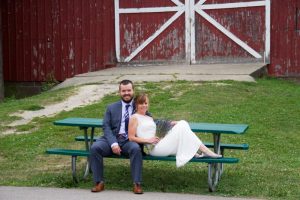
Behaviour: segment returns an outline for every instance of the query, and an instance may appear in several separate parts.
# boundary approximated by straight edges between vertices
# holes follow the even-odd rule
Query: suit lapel
[[[117,105],[116,112],[118,113],[116,114],[118,121],[118,130],[120,130],[122,118],[122,103],[120,100]]]
[[[119,120],[119,124],[121,124],[122,118],[122,103],[120,100],[119,103],[117,105],[117,110],[116,108],[118,118]]]

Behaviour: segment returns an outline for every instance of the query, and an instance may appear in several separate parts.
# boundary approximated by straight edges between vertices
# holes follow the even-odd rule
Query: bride
[[[204,156],[206,157],[219,158],[223,156],[215,153],[206,147],[190,128],[188,123],[183,120],[177,122],[173,121],[172,124],[173,126],[163,138],[156,137],[156,125],[152,117],[146,115],[149,107],[149,97],[145,94],[139,94],[135,99],[136,113],[132,115],[129,121],[128,132],[128,136],[129,140],[139,143],[144,144],[151,149],[149,153],[153,156],[168,156],[172,155],[176,156],[176,166],[180,167],[184,165],[191,159],[195,156],[196,157],[200,157]],[[202,155],[201,155],[197,152],[202,152]]]

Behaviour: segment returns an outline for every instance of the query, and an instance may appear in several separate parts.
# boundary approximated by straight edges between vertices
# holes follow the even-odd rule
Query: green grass
[[[241,158],[239,164],[225,165],[225,170],[216,192],[212,194],[208,192],[207,183],[207,166],[203,164],[194,164],[190,163],[178,170],[173,162],[145,161],[143,169],[143,191],[155,191],[204,194],[227,196],[252,197],[272,199],[300,199],[300,150],[299,146],[300,136],[300,122],[299,118],[300,110],[300,88],[299,84],[277,79],[260,79],[256,83],[234,82],[230,81],[197,83],[189,82],[174,82],[148,83],[137,85],[137,91],[146,91],[151,97],[150,110],[154,117],[178,120],[185,119],[191,122],[240,123],[247,123],[250,127],[245,135],[222,135],[222,143],[248,143],[251,148],[247,151],[226,151],[224,155]],[[0,185],[60,187],[67,187],[92,188],[92,179],[90,175],[86,181],[82,181],[77,185],[72,182],[69,157],[62,156],[46,155],[45,149],[55,147],[84,149],[84,144],[80,142],[75,142],[74,137],[82,134],[82,131],[77,128],[54,126],[52,121],[69,117],[92,117],[103,118],[106,105],[119,99],[117,95],[108,95],[99,102],[92,105],[75,109],[69,112],[63,112],[52,118],[36,118],[29,126],[33,129],[38,123],[38,128],[30,134],[1,136],[0,141]],[[131,181],[128,160],[106,159],[105,166],[106,189],[131,190]],[[42,101],[39,97],[33,97],[22,102],[7,102],[0,104],[1,111],[18,104],[20,107]],[[83,174],[85,158],[79,158],[78,170]],[[209,142],[213,139],[210,134],[202,134],[201,139]],[[5,114],[0,114],[0,121],[6,120]],[[102,130],[98,129],[96,134],[100,135]],[[10,112],[6,109],[6,115]]]
[[[44,106],[54,103],[59,102],[70,96],[75,92],[76,88],[72,87],[71,88],[63,89],[55,91],[48,91],[35,96],[30,97],[21,99],[8,98],[2,103],[0,103],[0,131],[3,131],[7,129],[7,124],[8,124],[15,120],[19,118],[20,117],[14,116],[9,115],[11,114],[20,111],[24,111],[28,110],[31,111],[40,110],[44,108]]]

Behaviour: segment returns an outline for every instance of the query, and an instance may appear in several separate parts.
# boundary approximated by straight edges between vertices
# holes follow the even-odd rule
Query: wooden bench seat
[[[66,155],[75,156],[83,156],[85,157],[90,155],[90,152],[89,152],[85,150],[81,150],[67,149],[53,148],[55,149],[47,149],[46,152],[48,154]]]
[[[55,148],[53,149],[48,149],[47,148],[46,153],[50,154],[65,155],[77,157],[77,156],[81,156],[86,157],[90,155],[90,154],[88,151],[84,150],[64,149]],[[226,157],[218,158],[213,158],[203,157],[201,158],[194,158],[189,161],[190,162],[197,162],[216,163],[236,163],[240,160],[236,158],[224,158]],[[145,155],[147,156],[143,156],[143,160],[150,160],[169,161],[176,161],[176,157],[174,156],[169,156],[165,157],[157,156]],[[106,158],[112,158],[127,159],[129,158],[125,156],[121,156],[113,155]]]
[[[239,144],[226,144],[222,143],[220,144],[221,152],[221,153],[224,152],[224,149],[228,149],[243,150],[247,150],[249,149],[249,145],[245,143]],[[81,142],[85,141],[84,136],[79,136],[75,137],[75,140],[78,141],[83,141]],[[212,143],[204,143],[207,147],[212,148],[214,147],[214,144]],[[94,136],[93,141],[95,141],[100,137],[95,137]],[[88,137],[88,141],[90,141],[90,137]]]
[[[89,152],[85,150],[63,149],[59,148],[54,148],[52,149],[47,149],[46,152],[48,154],[64,155],[71,156],[71,164],[72,174],[74,182],[78,183],[77,175],[76,174],[76,164],[77,158],[78,156],[87,157],[91,154]],[[227,164],[238,163],[240,159],[234,158],[225,157],[219,158],[213,158],[203,157],[201,158],[192,158],[189,162],[195,162],[199,163],[200,162],[204,163],[208,163],[209,167],[209,171],[214,168],[217,167],[222,167],[223,163],[229,163]],[[147,156],[143,156],[143,160],[149,160],[154,161],[152,160],[161,161],[176,161],[176,157],[174,156],[170,156],[164,157],[145,155]],[[106,157],[106,158],[127,159],[129,158],[125,156],[110,155],[112,156]],[[213,172],[209,172],[209,176],[213,176],[212,175]],[[215,164],[219,164],[218,166]],[[214,190],[209,189],[212,191]]]

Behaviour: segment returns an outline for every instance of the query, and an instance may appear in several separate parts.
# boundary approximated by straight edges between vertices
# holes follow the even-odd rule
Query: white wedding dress
[[[150,155],[155,156],[168,156],[172,155],[176,156],[176,166],[180,167],[186,164],[189,160],[193,158],[199,149],[202,142],[192,131],[189,126],[187,122],[183,120],[177,122],[177,124],[169,131],[165,137],[164,137],[154,146],[147,144],[145,145],[150,149]],[[136,113],[131,117],[135,116],[137,118],[138,122],[137,130],[136,135],[142,138],[150,138],[155,136],[156,129],[156,125],[151,117],[142,115]]]

